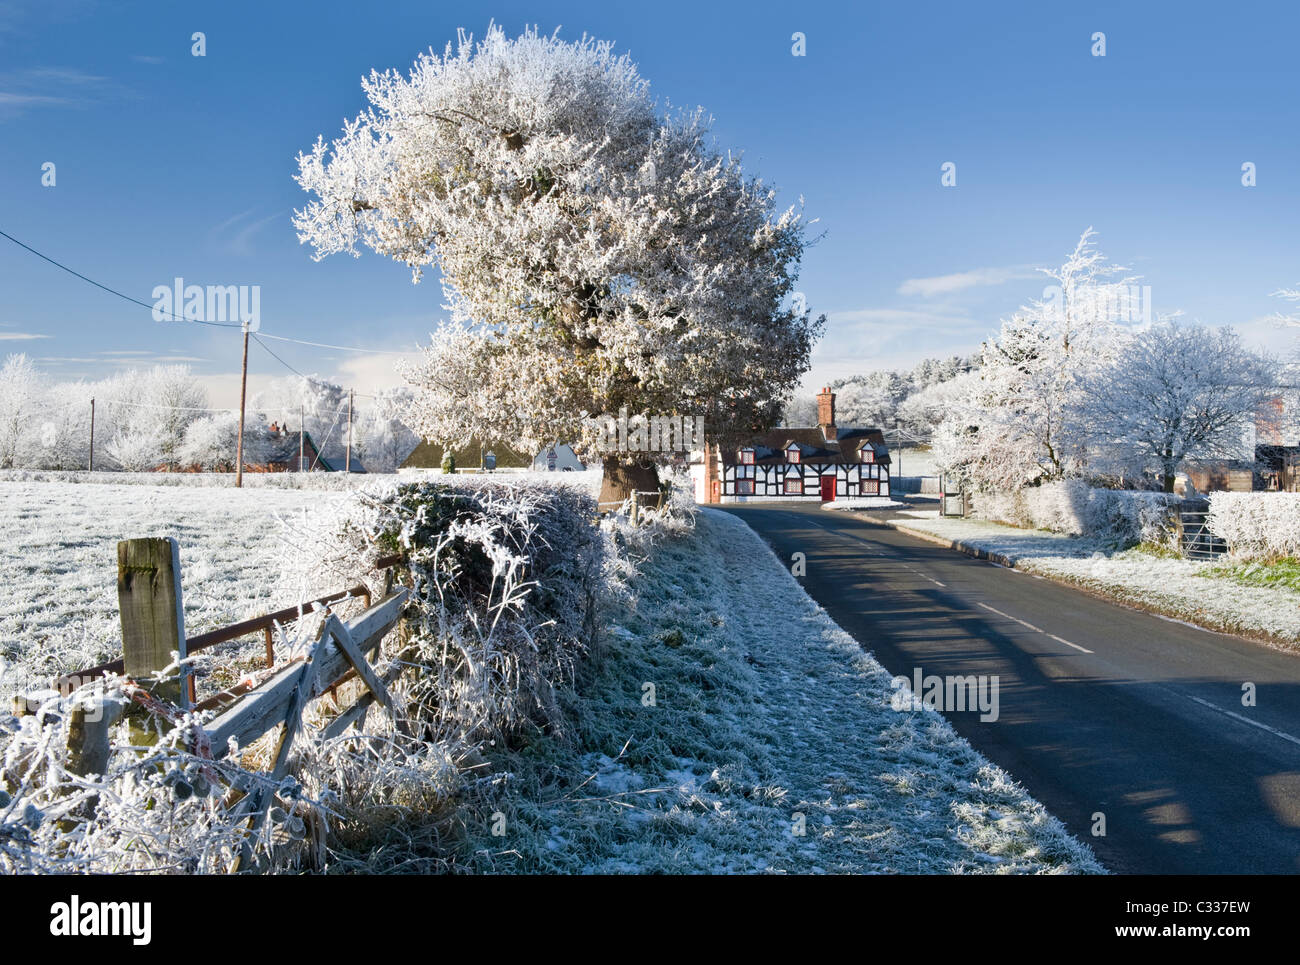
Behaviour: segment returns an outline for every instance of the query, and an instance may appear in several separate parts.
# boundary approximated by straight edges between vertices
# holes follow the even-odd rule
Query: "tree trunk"
[[[641,492],[639,499],[642,508],[657,508],[659,504],[659,478],[656,464],[650,460],[627,455],[609,454],[603,458],[603,473],[599,501],[603,510],[611,510],[613,504],[629,499],[633,491]]]

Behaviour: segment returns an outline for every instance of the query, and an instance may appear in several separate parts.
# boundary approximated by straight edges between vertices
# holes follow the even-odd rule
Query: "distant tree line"
[[[130,471],[170,470],[233,471],[236,463],[238,412],[212,407],[207,392],[187,365],[165,365],[125,370],[99,381],[59,381],[51,378],[26,355],[13,354],[0,367],[0,469],[85,470],[90,462],[91,402],[94,398],[95,469]],[[302,425],[322,452],[342,458],[346,442],[348,389],[323,379],[290,377],[277,381],[252,397],[245,417],[245,466],[263,463],[277,442],[270,425],[296,433]],[[370,471],[394,471],[419,440],[396,416],[409,402],[410,389],[398,388],[357,402],[352,421],[352,453]]]

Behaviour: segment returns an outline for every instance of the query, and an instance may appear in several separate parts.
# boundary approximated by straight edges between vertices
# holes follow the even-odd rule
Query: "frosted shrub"
[[[544,727],[560,724],[553,689],[571,676],[593,633],[603,554],[601,533],[593,524],[596,506],[591,496],[572,488],[502,483],[452,484],[442,481],[402,484],[383,494],[360,494],[352,512],[339,522],[331,551],[325,553],[319,565],[335,584],[343,573],[369,572],[380,555],[404,553],[401,581],[412,588],[412,603],[405,633],[410,659],[421,671],[403,677],[422,723],[441,736],[468,741],[510,733],[529,721]]]
[[[975,498],[975,512],[978,517],[1009,524],[1098,539],[1118,545],[1132,545],[1143,541],[1165,545],[1173,540],[1172,512],[1179,499],[1170,495],[1156,492],[1100,489],[1088,486],[1083,480],[1071,479],[1007,492],[980,493]]]
[[[1274,559],[1300,556],[1300,493],[1243,493],[1218,492],[1210,494],[1209,531],[1227,542],[1232,555],[1247,559]]]
[[[227,786],[272,788],[267,775],[245,769],[238,754],[215,762],[190,751],[195,717],[157,724],[158,738],[151,746],[134,746],[128,723],[117,723],[105,775],[80,776],[68,770],[65,751],[72,708],[92,695],[125,705],[129,699],[123,678],[106,678],[65,697],[51,691],[23,717],[0,716],[0,873],[209,873],[226,871],[238,854],[246,835],[247,815],[241,820],[223,801]],[[273,867],[295,865],[311,832],[301,815],[316,805],[303,799],[280,801],[254,843],[256,854],[273,857]],[[320,833],[324,824],[312,822]]]

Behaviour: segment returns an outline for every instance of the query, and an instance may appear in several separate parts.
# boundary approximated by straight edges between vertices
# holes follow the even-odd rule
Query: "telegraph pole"
[[[901,456],[902,450],[902,439],[901,420],[896,418],[896,436],[898,444],[898,462],[897,473],[901,478],[902,474]]]
[[[90,401],[90,433],[89,456],[89,464],[88,471],[93,472],[94,452],[94,434],[95,412],[95,400],[93,396]]]
[[[298,471],[303,472],[304,453],[305,441],[305,434],[304,411],[303,406],[300,402],[300,436],[299,459]]]
[[[242,325],[243,333],[243,343],[240,404],[238,428],[236,478],[235,487],[242,487],[243,452],[247,374],[248,345],[249,335],[249,325],[246,320]]]
[[[353,413],[353,402],[354,390],[349,390],[348,422],[347,437],[345,455],[345,472],[350,473],[350,461]]]

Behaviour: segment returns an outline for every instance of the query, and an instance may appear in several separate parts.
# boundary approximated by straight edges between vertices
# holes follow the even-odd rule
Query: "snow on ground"
[[[1300,646],[1300,593],[1279,587],[1249,586],[1212,573],[1218,563],[1160,556],[1138,548],[1118,552],[1104,543],[1045,531],[1022,529],[992,522],[959,518],[897,519],[898,525],[1010,558],[1015,568],[1065,580],[1133,605],[1223,631],[1264,637],[1290,647]]]
[[[296,603],[301,589],[281,583],[281,560],[302,548],[303,514],[347,499],[347,493],[263,487],[240,490],[193,485],[92,484],[0,481],[0,527],[8,536],[0,550],[0,570],[8,590],[0,604],[0,656],[10,663],[10,673],[27,675],[26,686],[48,686],[50,676],[120,657],[120,628],[116,585],[117,541],[127,538],[171,535],[179,541],[187,632],[193,634]],[[305,588],[304,599],[318,595],[316,587]]]
[[[467,824],[468,866],[481,871],[578,872],[1095,872],[1101,869],[1086,849],[1004,772],[987,762],[933,710],[893,711],[889,674],[812,601],[760,538],[729,514],[704,510],[693,531],[658,542],[630,578],[628,604],[615,610],[605,640],[571,698],[569,735],[537,739],[519,751],[497,753],[488,763],[510,775]],[[492,835],[496,813],[505,816],[504,836]]]
[[[868,496],[866,497],[838,497],[834,500],[822,504],[822,510],[828,510],[880,509],[885,508],[902,507],[906,504],[884,496]]]

